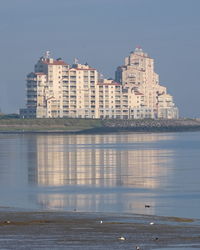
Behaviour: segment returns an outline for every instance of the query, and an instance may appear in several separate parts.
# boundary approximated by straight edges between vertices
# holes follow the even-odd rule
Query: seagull
[[[140,250],[140,247],[138,246],[136,246],[136,250]]]
[[[151,206],[147,204],[145,204],[145,208],[150,208]]]
[[[126,238],[122,236],[121,236],[117,239],[124,241],[126,240]]]
[[[154,225],[154,222],[150,222],[150,225]]]
[[[101,224],[104,222],[101,220],[100,223]]]

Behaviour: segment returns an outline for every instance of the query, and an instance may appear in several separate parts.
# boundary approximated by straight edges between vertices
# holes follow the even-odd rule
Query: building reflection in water
[[[137,212],[143,208],[145,201],[150,202],[153,208],[156,201],[151,197],[156,190],[164,188],[170,177],[170,169],[173,151],[164,148],[163,142],[174,139],[172,134],[138,134],[121,133],[117,134],[95,135],[38,135],[30,137],[29,164],[29,183],[35,184],[40,187],[48,187],[50,191],[38,194],[37,200],[42,207],[52,209],[65,209],[70,210],[77,209],[83,211],[105,211],[128,212],[132,211]]]

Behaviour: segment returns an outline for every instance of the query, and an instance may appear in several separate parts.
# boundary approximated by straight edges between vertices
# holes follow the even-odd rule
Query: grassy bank
[[[68,119],[70,118],[64,119],[45,119],[41,118],[43,119],[1,119],[0,122],[0,131],[57,131],[81,131],[86,129],[91,129],[102,126],[101,121],[102,120],[86,119]]]
[[[196,119],[188,119],[166,120],[155,120],[151,119],[131,120],[117,120],[83,119],[74,118],[40,119],[25,119],[9,118],[7,119],[0,119],[0,132],[51,132],[86,133],[110,132],[127,131],[146,132],[150,131],[154,132],[171,131],[195,131],[200,130],[200,121]]]

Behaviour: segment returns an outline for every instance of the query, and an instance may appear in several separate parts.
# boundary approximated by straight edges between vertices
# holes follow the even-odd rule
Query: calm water
[[[134,213],[189,217],[200,218],[200,132],[184,133],[121,133],[101,135],[74,135],[0,134],[0,207],[8,206],[23,209],[38,209],[71,211],[75,209],[79,211]],[[145,204],[149,204],[151,208],[144,208]]]

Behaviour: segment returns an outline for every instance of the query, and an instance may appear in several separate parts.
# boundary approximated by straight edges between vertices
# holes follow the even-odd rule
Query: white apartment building
[[[55,60],[47,56],[45,57],[41,57],[35,66],[35,72],[27,75],[27,109],[21,109],[20,113],[22,117],[35,118],[50,118],[63,117],[63,75],[65,75],[69,68],[69,65],[59,58]]]
[[[175,106],[172,96],[168,94],[166,88],[159,84],[159,77],[154,71],[154,60],[151,58],[138,47],[135,51],[125,58],[125,65],[121,66],[117,68],[115,81],[106,79],[100,79],[99,74],[96,69],[91,67],[87,64],[82,64],[76,63],[71,66],[59,58],[55,60],[47,53],[45,57],[41,57],[35,66],[35,71],[27,75],[27,100],[26,109],[20,109],[21,117],[34,118],[56,118],[61,117],[84,118],[119,119],[130,119],[153,118],[171,119],[178,118],[178,110]]]
[[[143,94],[143,102],[139,106],[140,110],[136,111],[141,114],[139,116],[142,118],[149,116],[152,118],[165,118],[167,119],[178,118],[178,109],[175,105],[173,101],[173,97],[167,93],[167,89],[159,84],[159,78],[158,74],[154,72],[154,59],[150,58],[147,53],[143,52],[142,48],[136,48],[134,52],[131,52],[129,56],[125,58],[125,64],[117,68],[115,75],[116,81],[120,83],[125,87],[129,88],[133,88]]]
[[[95,118],[99,118],[98,111],[99,111],[98,106],[98,96],[97,92],[98,74],[97,70],[93,68],[86,64],[82,65],[77,63],[78,64],[73,64],[63,76],[63,117]]]

